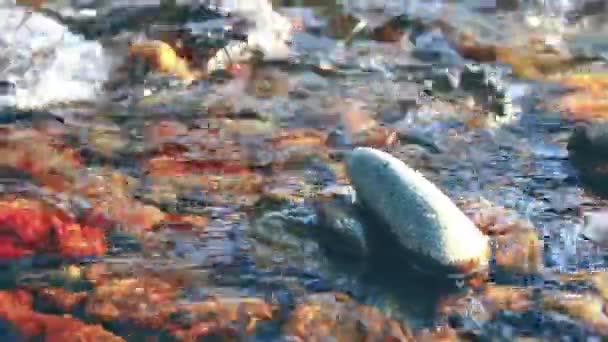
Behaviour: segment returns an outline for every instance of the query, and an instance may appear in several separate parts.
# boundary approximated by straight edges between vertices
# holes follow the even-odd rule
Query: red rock
[[[58,245],[58,249],[61,255],[78,257],[91,256],[103,256],[106,252],[107,249],[104,231],[98,228],[85,226],[83,227],[77,224],[66,224],[57,228]]]
[[[16,290],[12,291],[0,291],[0,318],[5,319],[10,319],[10,316],[23,311],[28,312],[32,310],[33,304],[33,299],[31,295],[27,292],[23,290]]]
[[[10,237],[6,237],[2,236],[4,237],[0,237],[0,259],[12,259],[19,258],[24,256],[33,254],[32,250],[18,245],[18,241],[15,241],[15,239]]]
[[[81,226],[75,222],[64,212],[35,201],[19,199],[10,201],[0,202],[0,225],[4,233],[4,238],[0,239],[0,254],[8,258],[13,258],[25,255],[31,251],[40,252],[58,252],[65,256],[101,256],[106,252],[104,231],[99,228]]]

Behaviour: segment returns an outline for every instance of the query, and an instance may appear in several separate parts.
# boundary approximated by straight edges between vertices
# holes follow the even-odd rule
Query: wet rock
[[[415,36],[414,41],[415,47],[411,55],[424,62],[445,64],[462,64],[462,57],[451,47],[449,43],[440,31],[436,29],[432,29]]]
[[[423,147],[432,153],[440,153],[444,150],[434,140],[430,133],[427,133],[420,129],[411,128],[407,128],[403,127],[396,131],[398,135],[400,141],[404,143],[413,144]]]
[[[300,87],[310,91],[321,91],[325,89],[329,86],[329,81],[323,77],[311,72],[306,72],[299,76],[293,81],[295,87]]]
[[[348,199],[337,197],[331,200],[322,200],[317,204],[317,208],[319,219],[319,233],[323,245],[329,250],[344,255],[360,258],[365,257],[369,252],[362,219],[358,214]]]
[[[94,292],[86,302],[86,312],[90,315],[105,321],[119,320],[132,322],[142,327],[158,328],[167,322],[169,314],[175,310],[175,304],[171,302],[176,299],[179,290],[175,285],[155,277],[146,276],[140,278],[122,279],[118,278],[105,281],[101,278],[96,279],[99,283]]]
[[[466,91],[474,91],[488,83],[487,82],[487,76],[485,68],[483,66],[474,64],[467,64],[463,70],[461,75],[462,89]]]
[[[94,6],[90,4],[76,7],[85,10],[93,6],[95,15],[81,15],[82,11],[75,13],[68,8],[60,6],[54,16],[74,30],[82,34],[88,39],[96,39],[119,34],[126,31],[138,31],[150,23],[176,26],[181,25],[190,20],[198,20],[203,21],[221,18],[222,16],[219,12],[204,6],[193,7],[190,3],[173,4],[169,3],[139,3],[135,4],[119,3],[114,3],[104,6]]]
[[[280,201],[269,199],[257,203],[260,214],[253,223],[250,234],[260,241],[266,242],[281,249],[297,249],[304,241],[312,239],[311,219],[315,212],[305,207],[299,207]]]
[[[489,67],[469,64],[463,69],[460,80],[462,89],[474,94],[475,100],[485,108],[493,112],[500,117],[511,117],[513,113],[511,106],[511,99],[507,90],[497,71]]]
[[[441,69],[433,70],[432,84],[432,88],[433,92],[437,92],[448,93],[457,89],[460,85],[460,73],[461,72],[445,68],[447,69]]]
[[[357,199],[388,224],[388,234],[395,237],[401,246],[426,258],[431,263],[440,267],[438,273],[443,275],[465,273],[486,267],[488,260],[488,240],[445,194],[416,171],[410,168],[401,161],[387,153],[369,148],[356,148],[347,162],[348,172],[353,186],[357,192]]]

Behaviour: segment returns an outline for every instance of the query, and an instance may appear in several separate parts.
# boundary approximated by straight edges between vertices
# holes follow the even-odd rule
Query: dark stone
[[[4,80],[0,81],[0,95],[15,95],[16,93],[16,85],[12,82]]]
[[[580,180],[594,192],[604,196],[608,195],[608,123],[601,122],[597,122],[591,125],[578,125],[573,131],[568,142],[568,147],[570,161],[578,172]]]
[[[446,69],[437,70],[433,72],[433,78],[432,76],[433,84],[433,91],[439,91],[437,92],[447,93],[455,90],[459,87],[460,83],[460,75],[456,72],[450,70],[446,68]]]

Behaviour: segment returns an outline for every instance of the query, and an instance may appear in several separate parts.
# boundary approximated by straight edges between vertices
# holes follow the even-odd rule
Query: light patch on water
[[[561,245],[558,264],[561,271],[567,271],[571,267],[577,263],[578,257],[578,242],[580,234],[579,232],[580,228],[576,225],[566,226],[568,227],[562,225],[559,236],[560,238]]]

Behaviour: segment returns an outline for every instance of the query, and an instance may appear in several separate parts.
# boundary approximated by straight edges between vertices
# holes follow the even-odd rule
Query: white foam
[[[239,42],[229,43],[228,50],[233,61],[239,61],[248,58],[249,54],[246,52],[252,49],[257,49],[264,53],[264,59],[269,60],[283,60],[288,58],[291,52],[288,42],[291,38],[292,26],[289,20],[273,10],[271,3],[266,0],[254,0],[242,1],[235,0],[231,1],[222,1],[219,9],[251,20],[254,24],[253,28],[248,32],[248,41],[246,45]],[[208,70],[211,71],[222,67],[228,60],[225,52],[220,50],[217,55],[208,62]]]

